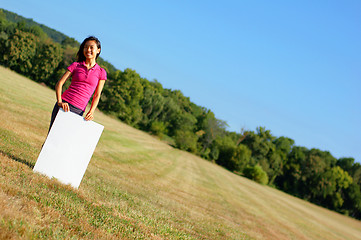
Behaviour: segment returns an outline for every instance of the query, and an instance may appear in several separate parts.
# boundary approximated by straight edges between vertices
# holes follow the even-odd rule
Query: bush
[[[197,139],[198,141],[197,135],[190,131],[188,131],[176,130],[174,138],[176,143],[176,147],[182,150],[185,150],[193,153],[197,151]]]
[[[149,131],[150,129],[150,132],[158,136],[162,136],[163,134],[165,135],[167,134],[167,130],[166,126],[164,122],[157,121],[153,121],[151,125]]]
[[[261,184],[262,184],[266,185],[268,182],[269,181],[267,173],[263,170],[261,166],[257,165],[253,166],[249,166],[245,168],[243,172],[244,176],[257,182]]]

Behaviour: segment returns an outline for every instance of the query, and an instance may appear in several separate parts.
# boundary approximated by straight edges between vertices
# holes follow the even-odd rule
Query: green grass
[[[269,187],[263,186],[234,174],[212,163],[190,154],[172,148],[166,144],[143,132],[130,127],[97,111],[95,121],[101,123],[105,128],[79,189],[74,189],[32,171],[48,130],[51,111],[55,100],[55,92],[0,66],[0,239],[361,239],[361,222],[319,207]]]

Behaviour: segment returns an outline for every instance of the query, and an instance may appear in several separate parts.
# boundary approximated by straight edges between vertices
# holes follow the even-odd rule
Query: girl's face
[[[92,40],[90,40],[85,43],[83,51],[84,55],[88,60],[92,59],[96,59],[97,54],[101,53],[100,52],[100,48],[97,47],[96,41]]]

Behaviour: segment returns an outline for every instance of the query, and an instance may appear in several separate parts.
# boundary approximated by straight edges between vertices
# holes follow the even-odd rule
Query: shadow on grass
[[[0,149],[0,153],[14,160],[15,161],[19,162],[26,165],[32,169],[34,168],[34,164],[26,160],[20,158],[10,153],[5,152],[1,150]]]

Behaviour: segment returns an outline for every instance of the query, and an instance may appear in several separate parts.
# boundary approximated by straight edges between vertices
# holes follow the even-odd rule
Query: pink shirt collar
[[[100,69],[100,66],[96,63],[93,67],[88,70],[92,69],[97,70],[95,69]],[[81,64],[81,65],[87,68],[86,63],[85,65],[85,61],[79,63]]]

